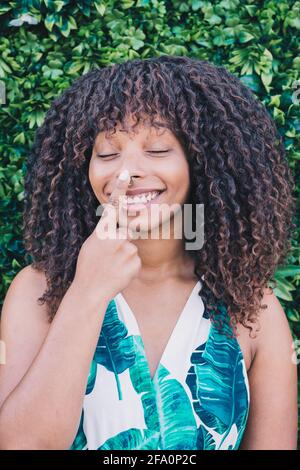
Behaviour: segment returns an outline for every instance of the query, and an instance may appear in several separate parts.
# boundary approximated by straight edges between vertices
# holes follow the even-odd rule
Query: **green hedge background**
[[[0,236],[1,270],[0,305],[14,276],[25,265],[24,250],[20,228],[24,194],[23,189],[26,162],[36,129],[43,123],[44,116],[53,99],[72,83],[74,79],[95,67],[100,67],[134,58],[145,58],[163,54],[184,55],[206,60],[225,67],[248,85],[266,106],[284,139],[288,157],[296,182],[295,194],[299,202],[300,182],[299,162],[300,158],[299,135],[300,82],[299,77],[300,64],[299,43],[300,15],[300,1],[278,0],[263,1],[241,0],[204,1],[196,0],[144,0],[102,1],[35,0],[31,1],[10,1],[0,4],[0,97],[6,91],[0,105],[0,215],[1,219]],[[275,291],[287,315],[295,340],[300,337],[300,210],[299,205],[295,215],[297,227],[292,250],[285,267],[276,272],[277,287]],[[297,356],[300,362],[300,346],[296,342]]]

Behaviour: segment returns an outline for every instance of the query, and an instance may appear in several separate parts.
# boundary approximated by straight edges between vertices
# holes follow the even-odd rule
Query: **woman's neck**
[[[183,239],[174,238],[172,230],[169,238],[153,239],[149,233],[149,238],[145,239],[139,238],[132,241],[137,247],[142,263],[141,269],[137,278],[142,284],[159,283],[171,278],[193,278],[194,261],[185,250]]]

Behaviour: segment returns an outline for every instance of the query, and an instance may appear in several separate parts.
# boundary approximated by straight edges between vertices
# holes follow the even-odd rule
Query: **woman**
[[[1,371],[0,446],[8,449],[296,449],[297,420],[296,367],[292,360],[292,338],[283,309],[268,284],[278,265],[285,261],[293,226],[292,176],[285,158],[282,140],[266,110],[245,85],[222,67],[187,57],[162,56],[145,60],[134,60],[93,71],[81,77],[53,103],[41,128],[37,131],[35,145],[29,162],[25,185],[24,238],[32,262],[18,273],[7,292],[2,314],[1,337],[6,344],[7,360]],[[180,222],[180,210],[152,216],[152,207],[173,206],[182,208],[204,204],[204,246],[187,249],[185,237],[175,237],[175,223]],[[155,228],[161,230],[170,223],[170,236],[149,236]],[[196,218],[194,213],[189,219],[196,231]],[[105,208],[98,222],[99,202]],[[116,231],[108,236],[107,227]]]

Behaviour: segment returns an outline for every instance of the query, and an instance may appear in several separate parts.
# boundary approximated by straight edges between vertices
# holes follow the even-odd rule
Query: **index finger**
[[[103,229],[103,226],[111,221],[114,216],[115,218],[116,227],[119,221],[119,211],[120,197],[126,194],[128,186],[130,181],[129,174],[128,170],[124,170],[119,176],[117,180],[110,196],[107,203],[103,205],[104,209],[100,219],[98,223],[99,229]]]
[[[118,208],[120,201],[120,196],[124,196],[125,195],[130,181],[129,174],[128,170],[124,170],[119,176],[116,182],[115,188],[113,190],[109,198],[109,204],[113,205],[114,207]]]

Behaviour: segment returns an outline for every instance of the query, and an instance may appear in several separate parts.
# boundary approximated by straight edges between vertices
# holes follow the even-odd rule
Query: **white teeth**
[[[150,201],[156,197],[159,193],[158,191],[152,191],[154,192],[144,193],[139,195],[131,196],[124,196],[124,201],[128,204],[144,203],[144,204]]]

